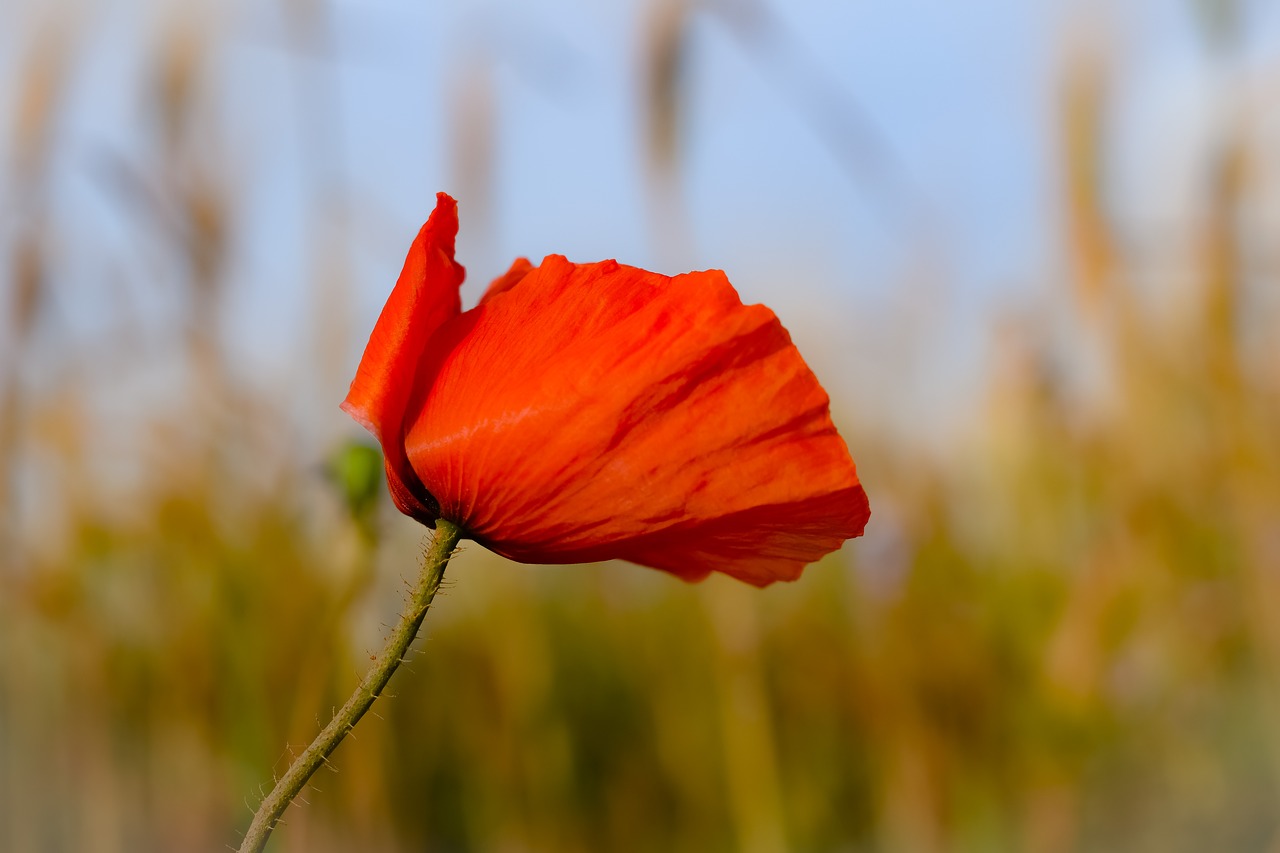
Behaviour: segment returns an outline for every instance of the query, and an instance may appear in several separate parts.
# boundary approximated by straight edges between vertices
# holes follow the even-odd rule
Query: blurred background
[[[0,7],[0,851],[216,850],[237,842],[260,795],[355,685],[416,572],[424,531],[391,509],[363,434],[337,407],[410,242],[441,189],[460,198],[466,305],[517,255],[617,260],[668,272],[723,267],[748,302],[768,302],[826,386],[873,503],[868,533],[790,584],[759,591],[716,577],[696,587],[636,566],[522,567],[471,547],[453,563],[416,655],[272,839],[278,851],[1280,851],[1280,240],[1280,7],[1257,0],[898,0],[672,0],[434,3],[287,0],[212,4],[126,0]]]

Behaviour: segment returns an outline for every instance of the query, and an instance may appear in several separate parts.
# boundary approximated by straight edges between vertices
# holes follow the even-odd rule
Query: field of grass
[[[1153,259],[1131,252],[1102,201],[1106,75],[1085,64],[1064,71],[1062,134],[1064,293],[1060,301],[991,322],[1005,331],[964,423],[939,449],[922,449],[850,398],[832,402],[873,504],[868,537],[807,570],[801,582],[758,591],[720,577],[693,586],[635,566],[523,567],[469,546],[453,563],[411,662],[287,817],[270,850],[597,851],[1280,851],[1280,369],[1276,317],[1262,296],[1276,276],[1254,253],[1250,225],[1270,153],[1244,130],[1224,131],[1195,239]],[[237,841],[260,794],[357,683],[416,570],[423,532],[388,504],[343,490],[329,466],[347,426],[335,403],[311,411],[310,387],[283,384],[268,394],[243,381],[217,332],[237,201],[214,152],[185,142],[183,126],[201,116],[185,41],[155,59],[153,176],[166,217],[138,244],[164,247],[166,304],[179,303],[163,334],[140,334],[144,319],[88,334],[59,319],[68,247],[48,202],[55,176],[44,155],[56,133],[61,81],[75,70],[67,40],[32,46],[10,122],[9,231],[0,256],[6,310],[0,420],[0,851],[217,850]],[[117,281],[105,268],[97,284],[150,295],[161,284]],[[319,343],[311,363],[349,375]]]

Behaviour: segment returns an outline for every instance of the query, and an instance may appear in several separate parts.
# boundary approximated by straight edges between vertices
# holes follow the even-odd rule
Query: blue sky
[[[561,253],[581,262],[607,257],[668,272],[724,267],[746,299],[772,305],[840,395],[880,382],[879,395],[911,380],[893,370],[894,322],[919,309],[932,347],[927,395],[944,406],[981,367],[986,329],[997,310],[1040,300],[1061,283],[1057,112],[1064,72],[1078,47],[1101,44],[1117,79],[1113,201],[1132,222],[1175,219],[1193,203],[1224,80],[1275,64],[1277,14],[1249,4],[1243,46],[1233,63],[1214,62],[1197,32],[1191,2],[1084,3],[1067,0],[814,0],[771,4],[792,51],[783,58],[749,48],[715,13],[695,13],[689,36],[681,195],[687,215],[679,244],[656,240],[651,225],[640,102],[644,39],[656,3],[640,2],[330,3],[331,42],[322,57],[302,46],[281,5],[245,2],[206,7],[140,0],[7,8],[0,16],[17,22],[0,39],[4,78],[12,81],[51,21],[68,21],[77,60],[54,160],[58,218],[86,251],[66,260],[64,285],[88,325],[111,313],[101,290],[76,289],[107,266],[136,274],[150,261],[138,251],[128,212],[102,186],[92,164],[105,152],[148,172],[147,119],[143,83],[158,41],[184,19],[215,38],[205,66],[218,120],[209,140],[241,198],[235,212],[237,254],[228,274],[231,298],[224,322],[229,347],[260,375],[288,376],[327,268],[342,264],[357,285],[345,309],[352,329],[345,358],[353,363],[403,259],[403,252],[440,188],[461,196],[460,260],[471,270],[465,302],[517,255]],[[495,123],[491,228],[456,170],[459,103],[487,91]],[[803,104],[816,81],[846,103],[885,155],[879,163],[835,153]],[[13,86],[0,94],[0,109],[12,110]]]

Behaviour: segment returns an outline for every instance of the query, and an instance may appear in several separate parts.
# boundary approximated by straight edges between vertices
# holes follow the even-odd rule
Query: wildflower
[[[526,563],[577,563],[619,558],[697,580],[716,570],[758,586],[797,578],[804,567],[862,532],[870,512],[851,457],[830,419],[829,400],[773,313],[764,306],[744,306],[722,271],[707,271],[669,277],[609,261],[578,265],[551,254],[536,268],[523,258],[492,283],[476,307],[462,313],[458,293],[465,271],[454,259],[458,207],[441,192],[434,212],[419,233],[370,340],[343,408],[377,437],[383,447],[389,490],[398,509],[431,527],[441,517],[461,526],[467,537],[504,556]]]

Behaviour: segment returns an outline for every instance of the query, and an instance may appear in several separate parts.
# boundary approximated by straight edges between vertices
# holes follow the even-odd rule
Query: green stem
[[[437,521],[434,539],[427,553],[408,606],[388,638],[375,666],[369,671],[354,693],[302,754],[297,757],[258,808],[238,853],[260,853],[282,815],[310,778],[377,699],[406,654],[440,585],[446,566],[461,535],[461,529],[441,518]]]

